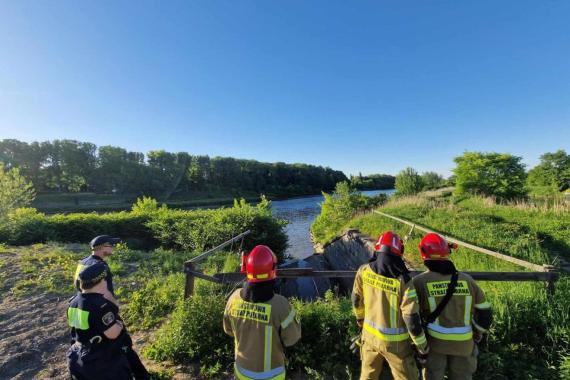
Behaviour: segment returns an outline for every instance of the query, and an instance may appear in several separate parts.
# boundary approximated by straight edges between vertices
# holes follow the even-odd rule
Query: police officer
[[[79,280],[78,276],[81,271],[88,266],[98,263],[102,264],[105,266],[107,274],[106,281],[108,288],[108,292],[105,292],[106,299],[107,298],[118,306],[118,302],[115,297],[114,292],[114,288],[112,278],[112,274],[108,265],[104,259],[111,256],[113,253],[113,249],[117,244],[121,242],[121,239],[107,235],[99,235],[91,240],[90,245],[92,253],[79,262],[74,276],[75,286],[78,291],[80,291]]]
[[[295,317],[295,311],[283,296],[274,293],[277,258],[268,246],[258,245],[246,256],[242,260],[242,272],[247,273],[247,281],[244,287],[235,291],[228,300],[223,317],[223,327],[225,332],[235,339],[235,356],[234,373],[236,378],[240,380],[281,380],[285,379],[285,363],[284,346],[292,346],[301,338],[301,329],[299,321]]]
[[[104,297],[108,285],[105,279],[108,275],[106,266],[101,262],[85,267],[78,275],[79,284],[82,291],[71,300],[67,311],[68,323],[71,329],[72,345],[67,353],[68,367],[73,380],[132,380],[132,375],[127,358],[121,347],[125,333],[124,326],[119,317],[117,307]]]
[[[447,369],[449,380],[470,380],[476,371],[478,350],[476,345],[491,326],[492,316],[491,304],[486,300],[484,293],[474,280],[467,274],[458,272],[450,258],[451,249],[458,246],[449,243],[440,235],[433,233],[428,233],[421,241],[419,245],[420,254],[428,270],[417,276],[413,280],[420,302],[422,317],[426,320],[427,336],[430,347],[423,379],[430,380],[443,380]],[[448,294],[448,288],[455,286],[454,292]],[[447,297],[447,304],[440,305]]]
[[[120,238],[114,237],[107,235],[99,235],[91,240],[90,246],[93,253],[79,262],[75,274],[75,285],[78,291],[80,291],[79,273],[87,267],[95,264],[99,264],[104,266],[106,270],[105,280],[108,288],[104,289],[103,296],[114,304],[118,311],[119,303],[115,296],[111,270],[104,259],[111,256],[116,245],[121,242]],[[139,357],[132,347],[132,340],[129,333],[125,329],[124,337],[122,341],[123,347],[132,370],[137,380],[144,380],[149,379],[149,374]]]
[[[356,317],[358,326],[362,328],[361,367],[361,380],[378,380],[381,374],[384,362],[388,363],[395,380],[418,379],[419,373],[414,358],[413,343],[421,355],[427,354],[428,350],[426,338],[422,328],[418,301],[412,280],[402,258],[404,247],[400,237],[391,231],[387,231],[380,236],[375,246],[375,254],[370,263],[361,266],[356,275],[352,295],[353,310]]]

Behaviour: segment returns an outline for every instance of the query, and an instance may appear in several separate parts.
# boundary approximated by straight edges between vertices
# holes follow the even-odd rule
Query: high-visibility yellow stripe
[[[427,325],[428,330],[428,334],[433,337],[443,340],[454,341],[464,341],[472,339],[472,329],[470,325],[466,326],[450,327],[444,327],[435,323],[431,323]]]
[[[410,287],[407,291],[406,289],[405,296],[408,298],[416,298],[417,296],[416,290],[411,288]]]
[[[466,325],[469,325],[471,322],[471,310],[472,300],[472,296],[466,296],[465,299],[464,321],[465,326]]]
[[[390,327],[392,328],[396,328],[397,326],[397,317],[398,303],[398,299],[397,295],[394,294],[389,296],[390,304]]]
[[[79,274],[86,266],[87,265],[79,264],[78,265],[75,272],[74,276],[74,280],[79,280]]]
[[[364,318],[365,312],[365,308],[363,307],[359,307],[357,308],[353,308],[353,312],[356,317],[356,318],[360,319]]]
[[[445,334],[441,333],[428,329],[428,333],[429,335],[442,340],[455,341],[464,341],[472,339],[472,331],[466,333],[458,334]]]
[[[427,340],[424,333],[422,331],[421,335],[417,336],[410,335],[413,341],[416,346],[420,347],[426,344],[427,342]]]
[[[484,303],[475,304],[475,306],[474,307],[478,309],[487,309],[491,308],[491,304],[488,302],[482,302]]]
[[[234,373],[236,378],[240,380],[256,380],[260,379],[267,380],[285,380],[286,373],[284,370],[276,376],[270,377],[262,376],[264,375],[263,373],[259,373],[255,376],[250,377],[240,372],[240,370],[236,367],[238,366],[234,364]]]
[[[363,328],[363,329],[382,340],[387,341],[403,341],[409,338],[409,334],[407,332],[400,334],[395,334],[393,335],[389,334],[385,334],[379,331],[366,323],[364,323]]]
[[[436,308],[437,306],[435,302],[435,298],[433,297],[428,297],[428,301],[430,309],[430,312],[433,312]],[[438,323],[439,319],[439,318],[440,317],[436,318],[435,323]]]
[[[70,327],[75,328],[81,330],[89,330],[88,316],[89,318],[89,312],[76,308],[69,308],[67,313],[68,317],[68,323]]]
[[[281,324],[281,328],[283,329],[287,328],[290,323],[294,320],[295,314],[296,314],[294,309],[292,309],[288,316],[285,319]]]
[[[268,371],[271,370],[271,366],[272,346],[272,337],[273,327],[271,326],[266,326],[265,329],[265,337],[264,358],[264,371]]]

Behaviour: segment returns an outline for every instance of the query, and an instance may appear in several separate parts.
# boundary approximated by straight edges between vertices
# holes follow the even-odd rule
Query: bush
[[[152,359],[162,361],[171,361],[178,364],[188,364],[197,361],[201,364],[201,372],[213,373],[231,372],[231,364],[233,360],[233,340],[224,333],[222,326],[223,314],[226,300],[222,295],[212,295],[204,296],[196,295],[189,299],[179,301],[168,322],[160,328],[155,338],[143,351],[146,356]]]
[[[145,350],[145,355],[153,359],[163,361],[172,361],[177,364],[188,364],[199,360],[201,367],[201,373],[217,374],[218,379],[221,373],[232,372],[234,341],[223,332],[222,321],[226,300],[223,295],[210,294],[208,295],[197,295],[186,301],[180,301],[170,319],[158,332],[155,339]],[[345,379],[347,371],[355,374],[360,366],[358,356],[350,352],[350,338],[357,334],[357,328],[352,314],[350,301],[345,298],[335,298],[329,292],[324,300],[313,302],[292,301],[301,321],[302,338],[295,346],[287,349],[288,371],[310,372],[313,376],[321,376],[328,379]]]
[[[287,245],[287,237],[283,231],[286,222],[273,217],[269,208],[269,201],[263,200],[255,208],[242,200],[235,203],[233,208],[224,208],[212,210],[183,211],[177,210],[158,214],[147,223],[154,235],[164,247],[193,251],[202,251],[215,246],[246,230],[251,230],[251,234],[246,238],[244,248],[248,250],[259,244],[269,245],[281,260]]]
[[[131,329],[146,329],[154,327],[173,311],[177,303],[183,297],[184,281],[184,275],[180,273],[169,275],[165,277],[156,277],[147,282],[143,288],[135,292],[130,296],[128,305],[123,313],[123,317]]]
[[[346,298],[335,298],[330,291],[325,295],[325,299],[312,302],[293,301],[293,305],[300,317],[302,329],[302,339],[288,351],[289,362],[288,367],[292,370],[306,371],[314,375],[320,375],[328,379],[338,378],[343,379],[347,378],[347,373],[358,373],[359,365],[359,357],[350,351],[351,337],[357,335],[357,328],[353,314],[350,300]]]
[[[379,206],[386,202],[387,198],[386,194],[380,194],[374,197],[368,197],[350,187],[347,182],[341,182],[336,185],[336,189],[332,195],[323,192],[324,200],[321,204],[321,213],[315,220],[311,226],[311,231],[315,239],[320,242],[324,242],[335,236],[340,228],[353,216],[358,212],[374,208]]]
[[[422,178],[415,169],[408,167],[400,172],[396,177],[395,187],[397,195],[411,195],[419,193],[423,188],[423,183]]]
[[[53,241],[64,242],[88,242],[96,235],[107,234],[122,237],[130,247],[149,250],[158,246],[185,250],[193,252],[200,251],[213,247],[248,229],[252,232],[245,240],[245,249],[249,249],[258,244],[265,244],[271,247],[281,259],[287,246],[287,237],[283,230],[286,222],[273,217],[267,200],[263,199],[256,207],[251,206],[243,200],[235,203],[234,207],[208,210],[185,211],[154,207],[152,200],[137,201],[133,212],[121,212],[98,214],[94,213],[60,214],[49,216],[39,213],[34,209],[19,209],[8,215],[8,221],[0,226],[0,241],[13,245],[26,245],[41,242]]]
[[[0,219],[5,218],[7,214],[17,208],[29,206],[35,198],[35,191],[32,185],[26,182],[26,180],[21,176],[18,168],[13,168],[6,171],[4,163],[0,162]]]
[[[465,152],[462,156],[456,157],[454,160],[457,166],[453,171],[456,177],[456,184],[455,195],[460,196],[469,195],[477,195],[494,196],[501,200],[507,200],[525,197],[526,195],[525,183],[526,175],[523,164],[521,162],[522,158],[514,156],[510,154],[490,153],[472,152]]]

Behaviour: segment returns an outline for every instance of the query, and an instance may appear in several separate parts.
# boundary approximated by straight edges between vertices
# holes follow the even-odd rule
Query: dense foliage
[[[222,190],[234,195],[249,191],[256,194],[264,193],[278,196],[312,194],[333,189],[336,183],[348,179],[342,172],[323,167],[303,164],[264,163],[253,160],[236,159],[227,157],[213,157],[192,155],[185,152],[172,153],[161,150],[151,151],[146,154],[128,151],[122,148],[110,146],[97,147],[93,144],[71,140],[59,140],[28,143],[10,139],[0,140],[0,160],[9,168],[18,167],[21,173],[38,191],[75,192],[89,191],[99,193],[132,194],[146,194],[165,199],[174,194],[192,194],[198,192]]]
[[[287,238],[283,231],[286,222],[273,217],[268,202],[265,198],[256,206],[252,206],[241,200],[231,208],[189,211],[158,208],[155,200],[148,199],[139,200],[131,212],[70,214],[57,214],[49,216],[30,208],[18,209],[8,215],[5,223],[0,224],[0,242],[16,245],[24,245],[50,241],[87,243],[96,235],[105,234],[123,237],[130,246],[149,249],[159,246],[190,251],[200,251],[217,245],[246,230],[251,230],[251,234],[245,241],[244,249],[248,249],[257,244],[267,244],[281,257],[287,246]]]
[[[408,167],[397,174],[395,182],[396,194],[399,195],[411,195],[416,194],[423,190],[423,185],[422,178],[416,170],[410,167]]]
[[[335,191],[331,194],[323,193],[324,199],[321,205],[321,214],[315,220],[311,227],[311,231],[314,237],[319,241],[324,241],[332,237],[343,224],[353,216],[360,211],[364,211],[378,206],[385,202],[387,198],[385,194],[380,194],[374,197],[368,197],[352,188],[347,182],[342,182],[337,184]]]
[[[557,283],[555,295],[548,295],[544,283],[498,282],[479,282],[493,306],[495,317],[490,336],[481,347],[478,370],[474,379],[565,379],[570,367],[570,310],[567,305],[570,294],[570,277],[563,275]],[[381,210],[391,214],[417,221],[426,226],[479,245],[541,264],[558,254],[568,255],[570,251],[569,218],[570,209],[566,207],[548,208],[522,204],[510,205],[497,205],[489,199],[464,199],[454,204],[452,199],[427,199],[423,197],[391,198]],[[463,248],[453,252],[452,258],[458,269],[465,271],[521,271],[521,267]],[[403,236],[409,234],[409,227],[387,218],[374,214],[355,216],[338,229],[337,234],[347,227],[357,228],[373,237],[386,230],[393,230]],[[407,242],[406,258],[418,268],[424,268],[416,248],[423,234],[415,232]]]
[[[374,174],[366,176],[360,174],[357,176],[351,176],[350,181],[351,186],[356,189],[361,190],[378,190],[393,189],[395,185],[395,177],[391,175],[381,174]]]
[[[565,150],[559,150],[556,152],[543,154],[540,158],[540,163],[528,172],[527,185],[532,192],[546,194],[551,193],[555,193],[566,190],[570,188],[570,154],[566,154]]]
[[[32,185],[26,182],[24,178],[20,174],[18,169],[14,168],[6,170],[4,164],[0,162],[0,219],[4,219],[8,213],[20,207],[26,207],[34,200],[35,192]]]
[[[468,195],[475,195],[494,196],[501,200],[506,200],[520,198],[526,196],[525,183],[526,175],[523,164],[521,162],[522,158],[504,153],[495,153],[465,152],[462,156],[458,156],[454,160],[457,165],[453,171],[456,177],[456,185],[455,192],[457,196]]]

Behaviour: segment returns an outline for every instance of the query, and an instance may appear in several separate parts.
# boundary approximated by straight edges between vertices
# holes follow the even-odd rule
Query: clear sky
[[[395,173],[407,166],[449,174],[455,156],[466,150],[509,152],[524,157],[526,164],[535,165],[542,153],[562,148],[570,151],[570,1],[557,0],[471,1],[194,1],[5,1],[0,1],[0,137],[36,141],[66,138],[146,152],[153,149],[256,159],[262,161],[302,162],[328,166],[350,173]]]

